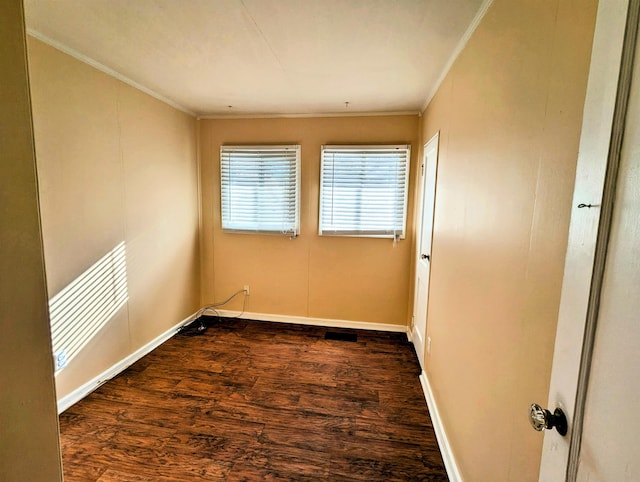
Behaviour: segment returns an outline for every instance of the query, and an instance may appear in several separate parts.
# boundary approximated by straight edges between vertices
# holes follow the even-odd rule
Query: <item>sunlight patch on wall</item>
[[[56,373],[75,357],[126,302],[128,298],[125,243],[121,242],[71,283],[49,300],[53,351],[56,364]]]

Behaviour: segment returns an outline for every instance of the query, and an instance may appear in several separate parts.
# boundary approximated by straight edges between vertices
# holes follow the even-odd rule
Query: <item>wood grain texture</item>
[[[420,370],[413,349],[403,334],[359,331],[357,343],[323,339],[327,328],[226,319],[216,321],[202,337],[174,337],[59,416],[65,480],[110,482],[215,480],[234,481],[274,480],[289,481],[409,481],[448,480],[417,376]]]

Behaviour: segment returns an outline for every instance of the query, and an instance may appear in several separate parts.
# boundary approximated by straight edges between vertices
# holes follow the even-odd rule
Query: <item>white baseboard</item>
[[[169,329],[134,352],[67,395],[57,401],[58,414],[63,412],[105,383],[123,371],[137,361],[152,351],[170,338],[184,325],[194,320],[197,313],[194,313]]]
[[[402,325],[375,323],[360,321],[318,318],[296,316],[268,314],[260,313],[244,312],[241,317],[250,320],[309,325],[338,328],[350,328],[354,329],[393,332],[397,332],[401,333],[407,331],[407,327]],[[221,317],[237,317],[242,313],[238,311],[218,310],[217,311]]]
[[[462,478],[442,422],[433,394],[428,377],[423,369],[419,377],[423,390],[436,436],[450,482],[462,482]]]

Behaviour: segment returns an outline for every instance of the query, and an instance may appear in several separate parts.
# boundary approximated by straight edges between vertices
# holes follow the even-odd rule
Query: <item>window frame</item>
[[[225,233],[248,234],[261,234],[279,236],[288,236],[293,239],[300,235],[300,213],[301,157],[301,144],[282,144],[280,145],[220,145],[220,162],[219,166],[220,180],[220,216],[221,230]],[[224,184],[223,175],[223,170],[224,156],[230,156],[233,150],[242,151],[254,151],[258,157],[260,153],[290,150],[295,152],[294,175],[295,179],[294,222],[293,230],[261,229],[259,226],[242,228],[234,227],[225,227],[226,214],[225,216],[224,190],[228,187]],[[255,187],[260,188],[259,182]],[[231,163],[231,159],[225,161]]]
[[[318,236],[354,237],[393,239],[397,241],[406,238],[408,202],[409,195],[411,154],[411,144],[378,144],[376,145],[323,145],[321,149],[319,206],[318,231]],[[323,226],[324,206],[323,198],[325,193],[325,165],[326,159],[325,154],[329,154],[333,150],[352,151],[356,152],[361,151],[388,151],[393,149],[405,151],[404,179],[402,209],[402,227],[401,232],[394,232],[390,229],[386,232],[370,232],[355,228],[351,230],[333,230]]]

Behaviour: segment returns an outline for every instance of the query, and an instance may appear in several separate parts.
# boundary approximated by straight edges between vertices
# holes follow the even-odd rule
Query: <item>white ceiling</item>
[[[186,110],[200,115],[309,114],[421,111],[488,3],[482,0],[25,0],[26,19],[29,33],[80,58],[90,59],[123,78]]]

